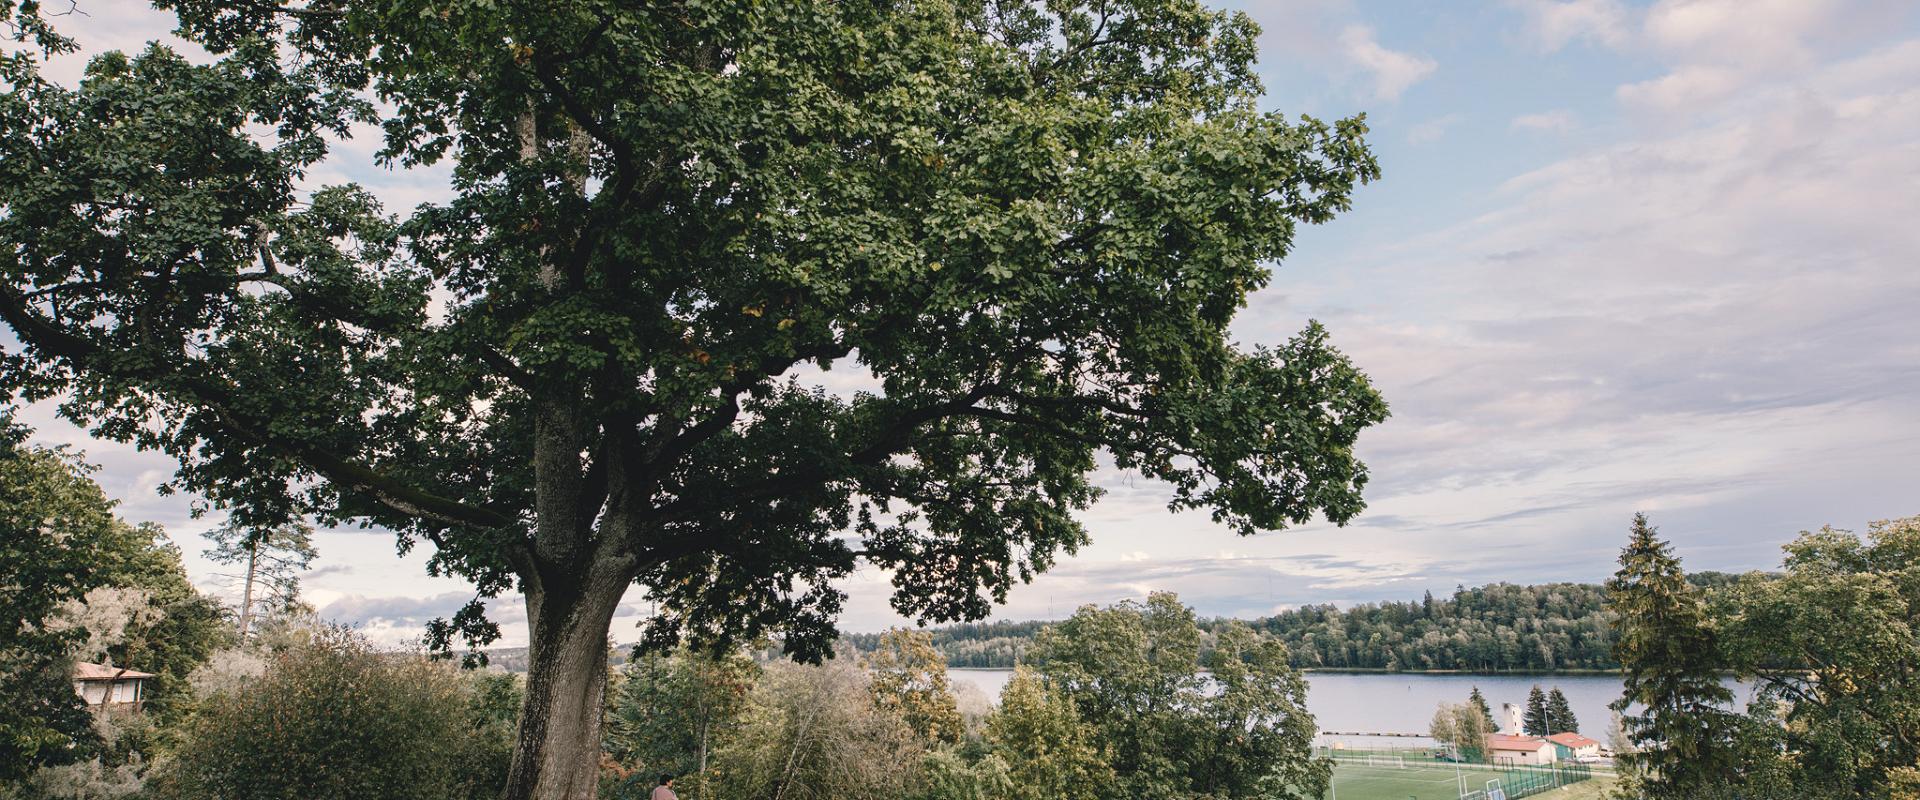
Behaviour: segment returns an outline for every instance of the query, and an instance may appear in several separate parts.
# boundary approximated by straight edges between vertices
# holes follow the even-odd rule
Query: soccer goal
[[[1368,754],[1365,763],[1369,766],[1405,769],[1406,765],[1404,756],[1400,755],[1378,754]]]

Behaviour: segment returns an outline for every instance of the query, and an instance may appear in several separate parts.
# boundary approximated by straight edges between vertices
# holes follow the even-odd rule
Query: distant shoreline
[[[1622,673],[1617,669],[1511,670],[1393,670],[1382,668],[1340,668],[1317,667],[1313,668],[1299,668],[1303,673],[1407,675],[1447,675],[1500,677],[1505,676],[1617,676]]]
[[[1508,676],[1598,676],[1607,677],[1620,675],[1619,670],[1603,669],[1532,670],[1479,671],[1465,670],[1390,670],[1382,668],[1323,668],[1302,668],[1298,671],[1305,673],[1403,675],[1479,676],[1497,677]],[[986,672],[1011,672],[1015,667],[959,667],[949,666],[947,671]]]

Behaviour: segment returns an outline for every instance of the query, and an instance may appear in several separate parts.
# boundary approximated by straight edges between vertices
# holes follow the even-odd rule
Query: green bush
[[[174,758],[162,768],[152,787],[161,798],[240,800],[447,800],[498,796],[511,743],[513,698],[518,689],[509,678],[472,676],[419,657],[376,653],[352,633],[335,629],[318,632],[309,643],[274,655],[264,676],[205,698]]]

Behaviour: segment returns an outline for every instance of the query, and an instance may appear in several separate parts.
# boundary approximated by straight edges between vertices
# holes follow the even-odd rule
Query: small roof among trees
[[[86,662],[80,662],[75,665],[74,676],[75,680],[92,681],[153,678],[154,674]]]
[[[1600,745],[1598,741],[1573,732],[1562,732],[1547,737],[1548,741],[1571,748],[1579,748]]]
[[[1502,734],[1492,734],[1487,737],[1487,744],[1490,749],[1501,750],[1535,751],[1548,746],[1548,742],[1544,739],[1528,736],[1518,736]]]

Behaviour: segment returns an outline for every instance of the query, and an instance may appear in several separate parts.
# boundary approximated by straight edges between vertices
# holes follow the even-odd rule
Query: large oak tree
[[[1274,349],[1234,346],[1227,325],[1289,248],[1296,225],[1329,220],[1377,170],[1359,118],[1328,124],[1260,111],[1253,23],[1185,0],[516,1],[512,0],[161,0],[214,61],[196,64],[163,47],[97,56],[77,89],[43,80],[31,49],[0,62],[0,315],[11,328],[0,377],[16,400],[59,398],[70,419],[178,458],[176,484],[259,526],[305,514],[377,525],[434,546],[433,568],[527,598],[532,660],[509,797],[584,798],[592,793],[609,621],[628,586],[641,585],[659,605],[646,638],[715,644],[773,633],[800,659],[825,652],[843,596],[834,583],[864,562],[892,571],[896,609],[931,621],[979,617],[1009,589],[1086,539],[1074,513],[1094,501],[1097,458],[1168,483],[1174,509],[1202,508],[1241,533],[1357,514],[1367,473],[1352,452],[1358,432],[1386,416],[1381,398],[1316,325]],[[385,165],[452,164],[452,200],[394,214],[357,186],[307,186],[333,140],[377,136]],[[0,2],[17,35],[48,52],[73,47],[28,3]],[[436,633],[486,635],[477,604]]]

